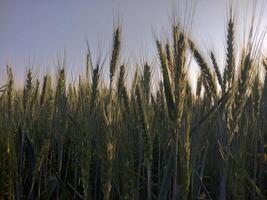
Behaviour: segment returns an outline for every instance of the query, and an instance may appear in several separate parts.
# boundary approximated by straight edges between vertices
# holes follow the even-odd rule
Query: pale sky
[[[0,77],[3,81],[7,62],[12,65],[15,73],[16,79],[22,81],[25,77],[25,72],[28,66],[29,60],[35,65],[35,71],[52,71],[56,68],[57,58],[62,56],[65,49],[68,69],[69,73],[74,74],[85,66],[86,38],[88,39],[94,58],[97,51],[102,47],[103,56],[111,54],[112,35],[114,18],[119,17],[122,23],[123,31],[123,61],[130,57],[139,60],[141,53],[150,60],[155,57],[156,52],[153,32],[156,32],[163,38],[169,30],[170,20],[174,5],[175,0],[0,0]],[[204,50],[215,49],[215,53],[219,56],[224,55],[225,44],[226,22],[226,16],[227,0],[196,0],[195,15],[193,21],[192,34]],[[186,0],[179,0],[181,6],[181,10],[184,10]],[[244,0],[240,0],[241,4],[238,10],[242,10],[245,5]],[[263,18],[267,19],[266,10]]]

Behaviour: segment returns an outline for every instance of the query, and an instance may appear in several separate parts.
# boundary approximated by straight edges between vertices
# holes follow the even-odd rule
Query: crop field
[[[158,59],[154,66],[145,61],[136,71],[132,82],[128,80],[128,64],[123,62],[122,49],[123,23],[114,25],[111,50],[109,59],[98,58],[93,61],[89,47],[86,57],[84,72],[78,76],[76,83],[68,81],[64,61],[60,66],[56,74],[47,73],[42,77],[34,77],[32,69],[28,69],[23,89],[16,88],[13,69],[7,64],[4,84],[0,86],[0,199],[32,200],[39,199],[61,199],[146,200],[228,199],[266,199],[267,195],[267,80],[265,76],[267,68],[267,60],[262,50],[266,30],[260,31],[258,24],[260,20],[252,19],[245,31],[243,43],[238,43],[236,38],[240,31],[234,10],[229,9],[225,26],[225,65],[220,67],[216,54],[213,50],[203,51],[191,34],[186,25],[174,19],[169,28],[170,36],[166,40],[155,37],[154,44]],[[196,89],[192,89],[188,70],[193,60],[201,72],[196,81]],[[156,66],[160,71],[160,78],[156,81],[151,77]],[[103,73],[108,73],[108,81],[103,79]],[[104,65],[108,65],[108,71],[103,71]]]

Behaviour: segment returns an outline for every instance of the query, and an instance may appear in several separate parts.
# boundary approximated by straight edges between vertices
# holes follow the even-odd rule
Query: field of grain
[[[135,74],[131,84],[127,84],[127,64],[121,61],[121,41],[123,25],[114,26],[113,47],[109,62],[109,84],[102,84],[103,60],[99,59],[93,64],[89,48],[86,57],[86,68],[76,84],[67,82],[64,62],[60,67],[56,75],[47,73],[42,79],[34,78],[32,70],[28,70],[23,92],[15,87],[12,68],[7,66],[5,83],[0,90],[0,199],[26,199],[30,200],[41,199],[101,199],[105,200],[116,199],[148,200],[177,199],[267,199],[267,79],[263,78],[267,69],[267,61],[262,51],[265,31],[259,32],[257,21],[251,23],[242,44],[236,43],[237,23],[231,8],[226,25],[225,58],[225,66],[219,66],[215,52],[204,53],[185,27],[175,20],[170,28],[171,37],[165,40],[155,38],[155,45],[158,55],[158,65],[161,70],[161,78],[157,81],[152,81],[153,66],[145,62]],[[201,72],[197,82],[196,91],[192,90],[188,72],[191,58],[196,62]]]

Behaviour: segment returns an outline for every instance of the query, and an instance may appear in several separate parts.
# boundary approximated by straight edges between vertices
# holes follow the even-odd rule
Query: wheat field
[[[15,86],[12,68],[7,66],[5,83],[0,90],[0,199],[26,199],[30,200],[41,199],[101,199],[105,200],[116,199],[146,200],[209,199],[267,199],[267,79],[263,78],[267,69],[267,61],[262,51],[265,32],[260,33],[255,23],[250,25],[243,44],[236,44],[237,24],[233,12],[229,12],[226,25],[225,58],[225,66],[220,66],[214,51],[205,54],[184,26],[174,20],[170,28],[171,37],[166,40],[155,38],[155,46],[158,56],[158,62],[161,72],[159,81],[152,81],[153,66],[145,62],[135,74],[131,84],[127,84],[127,64],[122,62],[121,53],[123,26],[119,25],[115,26],[113,37],[113,48],[110,53],[109,68],[109,84],[102,84],[103,62],[100,58],[93,64],[89,48],[86,57],[86,67],[83,74],[79,76],[77,85],[66,80],[66,70],[63,62],[55,75],[48,73],[41,79],[33,78],[32,70],[28,70],[23,90],[19,90]],[[197,81],[196,91],[192,89],[189,78],[190,59],[195,61],[201,73]]]

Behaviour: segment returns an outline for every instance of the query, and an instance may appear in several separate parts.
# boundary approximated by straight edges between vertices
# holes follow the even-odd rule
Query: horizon
[[[66,71],[74,77],[68,77],[73,79],[84,70],[85,64],[86,48],[86,40],[88,40],[94,62],[100,48],[102,51],[102,57],[109,57],[111,53],[112,43],[112,33],[114,26],[114,19],[120,19],[122,26],[122,62],[128,63],[132,71],[136,65],[145,60],[151,63],[157,56],[153,32],[156,32],[160,39],[164,39],[169,32],[171,15],[173,11],[177,1],[169,0],[165,1],[157,0],[151,4],[152,0],[140,1],[121,0],[109,1],[105,0],[101,1],[91,0],[89,1],[81,0],[77,3],[70,1],[64,3],[60,0],[55,2],[50,1],[42,2],[35,2],[31,0],[24,1],[23,3],[16,0],[10,1],[5,0],[1,2],[0,11],[0,25],[1,29],[0,38],[0,63],[1,83],[5,78],[6,64],[11,65],[14,72],[17,85],[23,85],[27,70],[32,64],[34,72],[40,75],[48,71],[53,73],[57,68],[58,59],[66,58]],[[219,60],[220,66],[224,65],[225,50],[226,16],[228,5],[228,1],[212,0],[202,0],[196,2],[195,11],[193,22],[190,32],[205,54],[208,50],[215,50],[216,55]],[[237,10],[238,14],[242,14],[245,9],[245,4],[240,1],[237,5],[241,5],[241,10]],[[185,10],[185,1],[178,1],[181,11]],[[190,74],[199,72],[196,67]],[[263,19],[267,17],[267,13],[263,12]],[[238,18],[237,21],[242,23],[242,19]],[[240,37],[238,32],[236,37]]]

